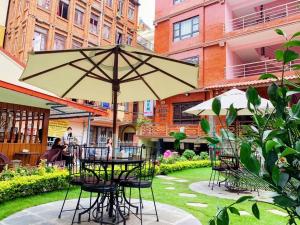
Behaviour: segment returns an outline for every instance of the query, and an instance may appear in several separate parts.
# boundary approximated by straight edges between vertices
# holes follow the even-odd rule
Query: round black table
[[[135,165],[136,168],[141,167],[145,160],[141,159],[130,158],[126,158],[104,159],[96,159],[90,158],[92,159],[86,158],[88,159],[81,159],[81,163],[82,165],[92,163],[101,165],[106,168],[110,167],[111,169],[111,176],[109,179],[107,175],[107,177],[109,180],[114,182],[119,185],[120,180],[122,177],[121,175],[125,173],[130,171],[128,169],[130,165]],[[109,217],[112,217],[113,215],[114,198],[111,194],[109,197],[109,208],[108,213]],[[125,166],[123,171],[121,167],[120,175],[116,179],[114,176],[115,170],[115,166]],[[99,197],[97,197],[97,198],[93,204],[90,205],[92,206],[83,212],[79,214],[82,215],[92,210],[97,203],[99,199]],[[129,205],[132,207],[136,208],[136,206],[132,205],[127,199],[125,195],[125,191],[122,192],[122,193],[124,201]],[[125,217],[122,218],[125,219]]]

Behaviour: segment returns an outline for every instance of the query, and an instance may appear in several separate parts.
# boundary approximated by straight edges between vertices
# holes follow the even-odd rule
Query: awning
[[[95,116],[106,116],[107,114],[106,110],[98,108],[98,109],[86,106],[75,102],[52,96],[22,87],[2,81],[0,79],[0,102],[22,105],[46,109],[50,109],[50,119],[68,118],[81,117],[85,117],[89,115],[89,112]]]

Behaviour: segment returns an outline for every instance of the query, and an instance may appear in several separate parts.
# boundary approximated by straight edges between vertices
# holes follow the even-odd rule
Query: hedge
[[[0,181],[0,203],[5,201],[10,200],[21,197],[38,194],[66,188],[68,184],[67,180],[68,174],[67,170],[57,170],[51,173],[46,173],[42,175],[23,176],[12,178],[14,179],[4,181]]]
[[[158,168],[157,174],[167,175],[168,174],[177,171],[179,171],[187,169],[199,168],[210,167],[211,165],[211,161],[209,160],[201,160],[197,161],[182,161],[176,162],[173,164],[160,164],[160,166]]]
[[[54,171],[47,173],[43,173],[34,175],[22,176],[17,176],[7,180],[0,181],[0,203],[6,201],[14,199],[19,197],[23,197],[57,190],[63,189],[68,186],[68,170],[54,169]],[[156,168],[155,174],[160,174],[165,175],[177,171],[188,169],[196,168],[211,167],[211,160],[200,160],[198,161],[179,161],[173,164],[161,164],[158,166]]]

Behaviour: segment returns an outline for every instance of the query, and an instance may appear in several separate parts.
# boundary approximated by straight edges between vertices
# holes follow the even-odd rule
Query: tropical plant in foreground
[[[259,79],[273,79],[272,84],[268,87],[267,92],[268,96],[274,107],[270,107],[263,111],[258,109],[261,103],[261,99],[256,89],[250,86],[246,92],[248,103],[248,108],[252,113],[252,117],[253,123],[243,127],[243,135],[236,136],[229,131],[229,126],[235,122],[239,111],[231,105],[227,112],[225,121],[220,115],[221,104],[218,98],[213,101],[212,108],[222,127],[222,131],[228,139],[234,140],[235,146],[231,145],[232,151],[236,154],[239,152],[241,164],[258,182],[263,184],[274,192],[274,197],[272,197],[272,202],[266,202],[278,207],[287,212],[288,216],[287,224],[291,225],[295,225],[300,218],[300,99],[297,103],[292,104],[292,97],[300,94],[300,85],[294,82],[285,79],[285,73],[292,69],[296,74],[300,67],[294,62],[299,58],[299,54],[292,49],[300,46],[300,32],[295,33],[290,39],[282,30],[277,29],[276,33],[286,39],[282,50],[275,51],[276,60],[282,63],[281,77],[269,73],[261,75]],[[250,196],[245,196],[228,206],[220,207],[214,217],[209,222],[210,225],[228,225],[230,222],[230,213],[239,215],[239,210],[234,206],[245,201],[253,201],[252,210],[255,217],[259,219],[260,215],[257,200]],[[201,126],[204,132],[208,134],[211,133],[209,123],[204,118],[201,122]],[[205,138],[211,143],[215,145],[221,141],[218,136],[209,136]],[[263,164],[258,160],[258,155],[261,157]]]
[[[180,149],[180,145],[181,141],[187,138],[187,135],[183,132],[170,132],[169,135],[175,139],[174,143],[174,147],[176,151],[179,151]]]

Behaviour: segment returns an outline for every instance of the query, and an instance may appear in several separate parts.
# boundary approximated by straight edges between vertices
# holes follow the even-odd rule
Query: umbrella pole
[[[113,134],[112,141],[113,141],[112,145],[113,153],[112,151],[112,156],[115,157],[115,150],[117,146],[116,147],[117,139],[117,111],[118,113],[117,106],[118,108],[117,101],[117,93],[118,95],[117,91],[113,90]]]

